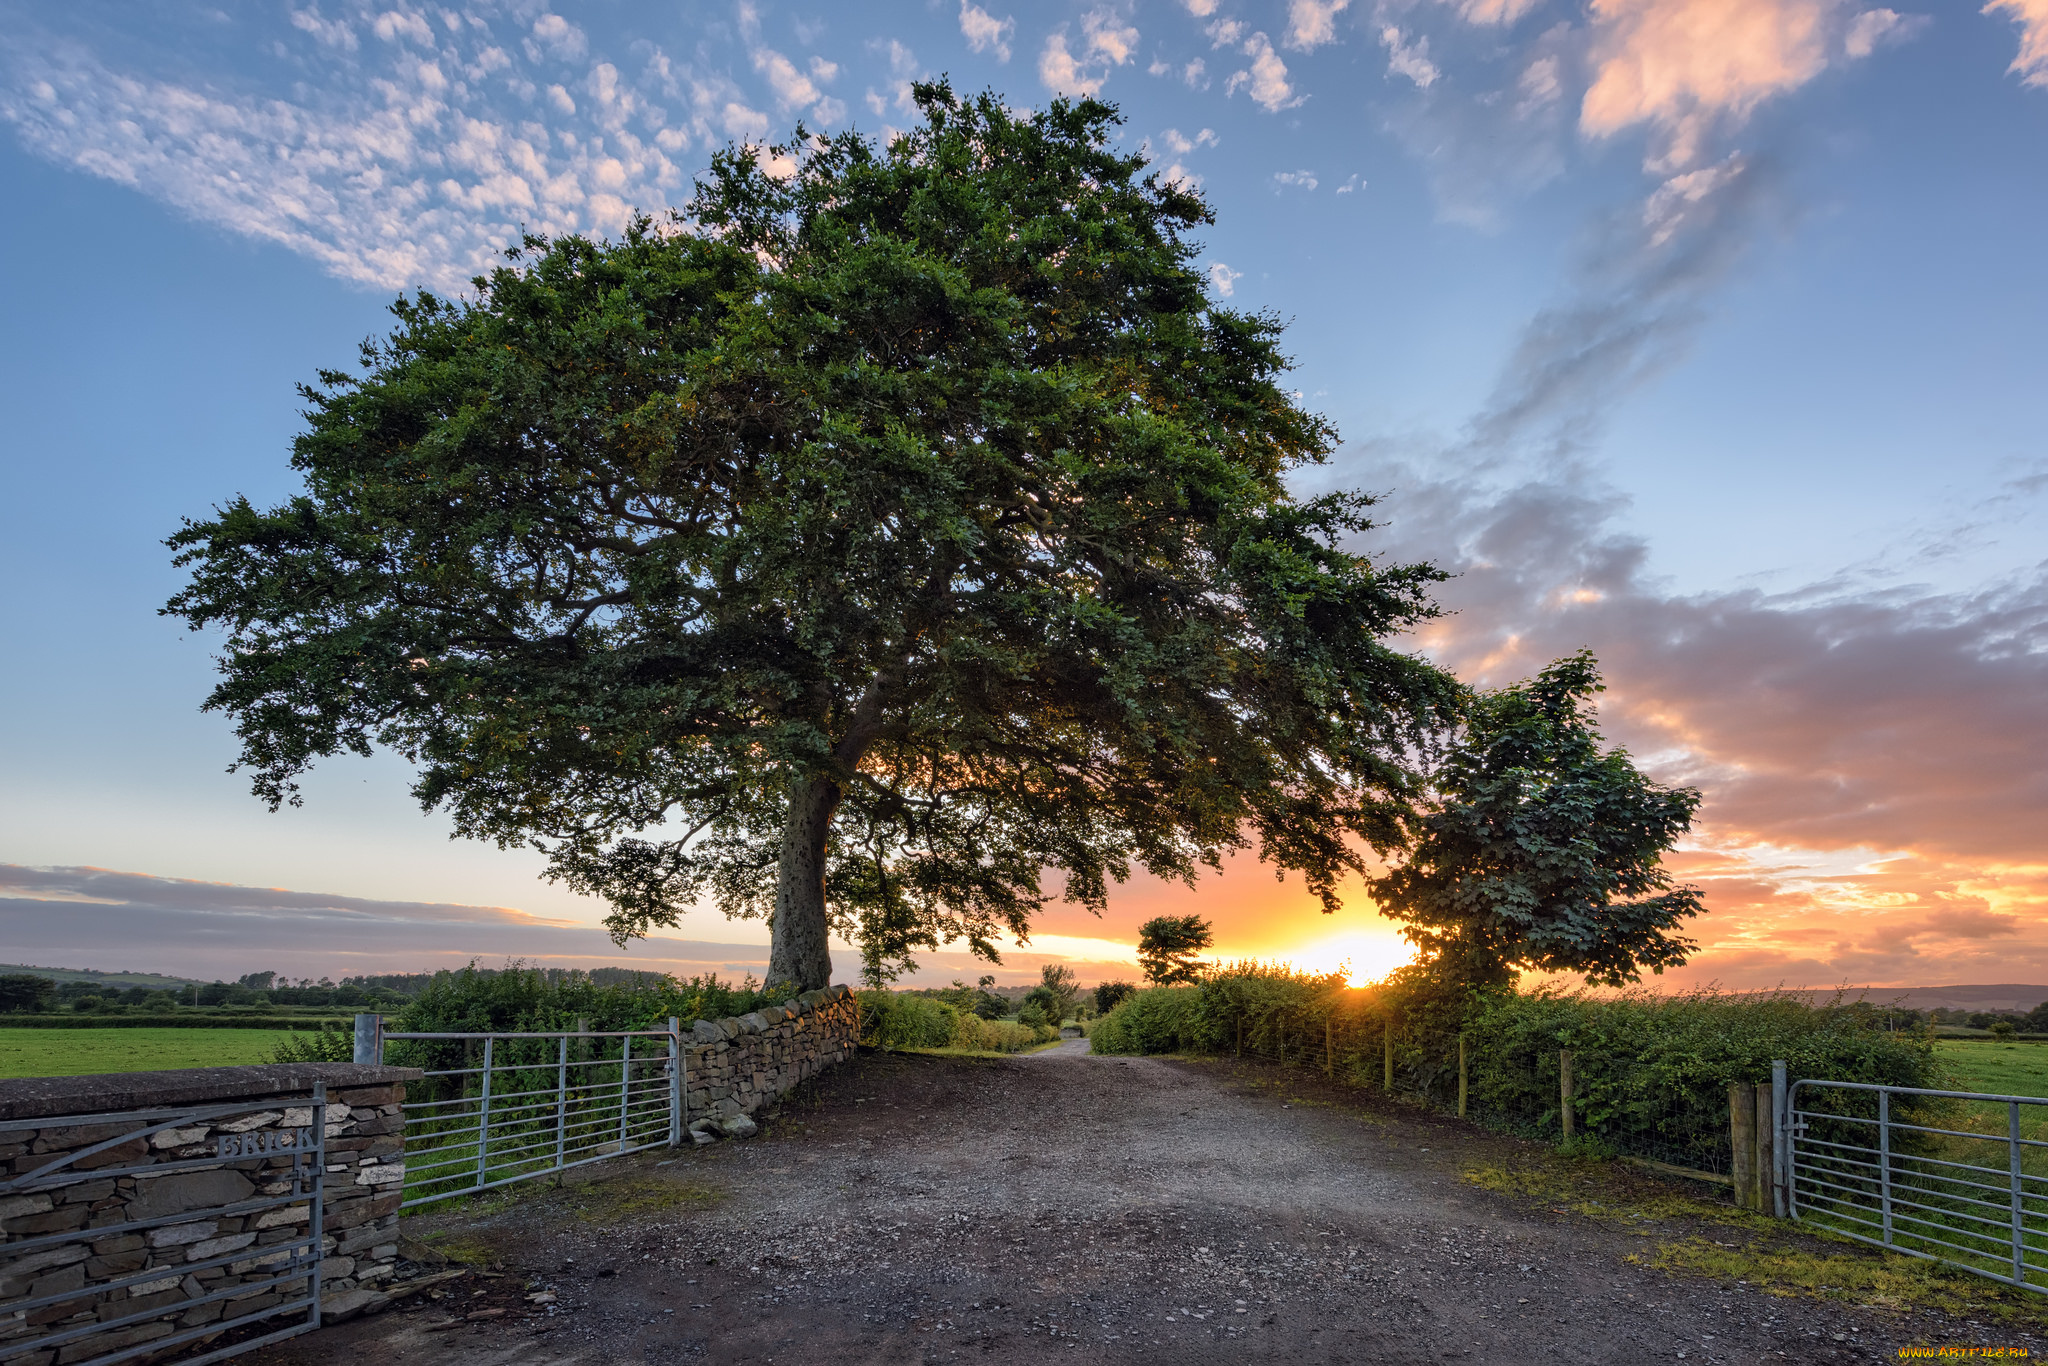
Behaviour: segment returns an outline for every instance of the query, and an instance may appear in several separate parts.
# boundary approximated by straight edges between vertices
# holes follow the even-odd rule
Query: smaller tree
[[[56,983],[51,979],[29,974],[0,974],[0,1012],[15,1013],[28,1013],[46,1010],[50,1007],[56,994]]]
[[[1205,966],[1197,956],[1212,946],[1213,934],[1209,922],[1196,915],[1156,917],[1141,926],[1138,949],[1140,964],[1148,980],[1159,986],[1198,982]]]
[[[1618,986],[1684,962],[1694,945],[1673,929],[1703,909],[1697,889],[1673,884],[1660,859],[1688,830],[1701,796],[1695,789],[1661,787],[1637,770],[1623,749],[1604,749],[1591,717],[1591,698],[1603,689],[1595,658],[1584,650],[1545,669],[1533,681],[1472,698],[1462,729],[1432,778],[1433,800],[1414,824],[1408,856],[1368,886],[1384,914],[1408,922],[1404,934],[1422,949],[1427,971],[1446,986],[1483,987],[1509,984],[1520,969],[1582,973],[1590,982]]]
[[[2000,1018],[1992,1023],[1988,1028],[1991,1035],[1996,1038],[2003,1040],[2010,1040],[2016,1032],[2015,1023],[2010,1018]]]
[[[1138,989],[1131,983],[1117,981],[1100,983],[1094,990],[1094,1004],[1097,1015],[1106,1015]]]
[[[1034,991],[1044,993],[1044,1004],[1052,1023],[1057,1024],[1071,1016],[1079,995],[1078,980],[1073,970],[1063,964],[1049,963],[1042,966],[1040,986]]]

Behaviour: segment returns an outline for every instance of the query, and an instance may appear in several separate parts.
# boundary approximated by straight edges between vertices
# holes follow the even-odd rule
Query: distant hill
[[[2007,984],[1910,987],[1882,987],[1848,988],[1846,993],[1853,999],[1859,995],[1874,1004],[1916,1009],[1948,1008],[1975,1011],[2030,1011],[2048,999],[2048,985]],[[1832,993],[1813,993],[1819,998]]]
[[[153,989],[176,990],[193,985],[206,985],[195,980],[144,972],[105,972],[96,970],[56,968],[27,965],[0,964],[0,975],[15,974],[31,974],[44,977],[60,983],[82,981],[128,988],[139,987]]]

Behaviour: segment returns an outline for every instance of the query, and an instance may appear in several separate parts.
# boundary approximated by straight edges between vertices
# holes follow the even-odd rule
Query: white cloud
[[[303,10],[293,10],[289,16],[294,27],[313,36],[324,45],[348,52],[356,51],[359,45],[355,30],[344,20],[327,21],[323,19],[316,5]]]
[[[1314,172],[1309,170],[1275,173],[1273,177],[1277,191],[1287,188],[1299,188],[1309,191],[1315,190],[1320,183]]]
[[[998,20],[990,12],[975,5],[969,0],[962,0],[959,20],[961,31],[971,50],[977,53],[994,52],[999,62],[1006,63],[1012,55],[1009,41],[1014,32],[1014,18],[1008,17]]]
[[[567,61],[578,60],[587,54],[588,46],[586,35],[579,27],[558,15],[547,13],[540,16],[531,27],[532,38],[557,59]]]
[[[2004,13],[2021,27],[2020,50],[2007,70],[2022,77],[2023,84],[2048,88],[2048,0],[1991,0],[1982,9],[1985,14]]]
[[[1205,31],[1212,41],[1212,46],[1219,49],[1237,45],[1246,32],[1245,24],[1233,19],[1220,19],[1208,25]]]
[[[407,39],[431,50],[434,46],[434,36],[430,25],[419,14],[403,11],[393,10],[377,14],[372,22],[372,31],[382,40],[393,44]]]
[[[878,118],[886,115],[892,103],[897,112],[908,116],[917,112],[911,85],[919,74],[920,68],[912,50],[898,40],[890,39],[873,41],[868,46],[886,57],[891,78],[884,92],[870,88],[864,97],[870,109]]]
[[[1349,6],[1350,0],[1289,0],[1289,25],[1285,42],[1288,46],[1305,52],[1335,41],[1335,17]]]
[[[526,227],[548,235],[615,232],[634,208],[657,213],[687,193],[686,178],[669,157],[691,139],[712,137],[721,89],[680,75],[657,53],[648,77],[692,101],[679,119],[604,62],[565,81],[546,77],[472,26],[443,38],[446,46],[425,55],[416,26],[393,21],[389,40],[352,51],[334,26],[309,9],[278,30],[295,44],[278,85],[290,98],[216,86],[200,88],[132,69],[116,69],[73,47],[19,53],[0,99],[0,116],[37,156],[135,189],[197,220],[304,254],[338,277],[377,289],[423,286],[454,293],[472,276],[503,262],[500,253]],[[569,43],[566,24],[552,39]]]
[[[1109,9],[1097,9],[1083,16],[1077,50],[1069,47],[1065,29],[1050,34],[1041,52],[1038,68],[1041,81],[1056,94],[1092,96],[1100,91],[1112,67],[1127,64],[1135,54],[1140,32]]]
[[[1247,88],[1252,99],[1271,113],[1300,102],[1288,80],[1288,70],[1263,32],[1255,32],[1243,45],[1243,52],[1251,59],[1249,67],[1234,73],[1226,83],[1226,95],[1233,94],[1240,88]]]
[[[1192,88],[1206,89],[1209,85],[1205,61],[1200,58],[1195,58],[1188,63],[1183,72],[1182,76],[1183,82]]]
[[[1348,178],[1346,182],[1334,191],[1338,195],[1352,193],[1365,188],[1366,183],[1359,174],[1355,173]]]
[[[1106,60],[1116,65],[1128,64],[1134,54],[1140,36],[1138,30],[1124,21],[1112,11],[1100,8],[1083,16],[1082,27],[1087,43],[1087,51],[1090,58]]]
[[[1208,268],[1212,286],[1220,297],[1231,297],[1234,293],[1235,282],[1243,276],[1243,272],[1234,270],[1221,262],[1212,262]]]
[[[820,83],[829,81],[837,75],[837,65],[818,58],[812,60],[809,75],[800,69],[786,56],[772,49],[761,47],[753,50],[751,56],[755,69],[766,78],[782,111],[806,107],[819,122],[830,124],[844,117],[845,105],[823,93]]]
[[[1183,5],[1192,16],[1199,19],[1207,18],[1214,14],[1219,5],[1219,0],[1182,0]]]
[[[1536,6],[1539,0],[1445,0],[1465,22],[1475,25],[1504,25],[1513,23]]]
[[[1184,156],[1201,147],[1218,145],[1219,138],[1213,129],[1203,128],[1191,139],[1174,128],[1168,128],[1160,135],[1162,143],[1176,156]]]
[[[1380,41],[1389,53],[1389,74],[1397,74],[1408,78],[1417,86],[1425,89],[1435,82],[1440,74],[1439,70],[1428,58],[1428,41],[1426,36],[1417,38],[1412,45],[1408,44],[1399,28],[1388,24],[1381,30]]]
[[[1691,211],[1727,186],[1743,173],[1746,163],[1738,156],[1732,155],[1719,164],[1671,176],[1654,191],[1645,203],[1643,219],[1650,247],[1661,247],[1684,226]]]

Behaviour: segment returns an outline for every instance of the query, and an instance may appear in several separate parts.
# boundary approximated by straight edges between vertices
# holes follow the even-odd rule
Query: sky
[[[1739,987],[2048,981],[2048,0],[1872,7],[1850,0],[1177,0],[1152,3],[604,4],[0,4],[0,775],[0,960],[221,976],[269,968],[299,977],[526,960],[737,975],[765,964],[764,927],[695,911],[673,932],[620,951],[596,927],[604,909],[538,879],[539,856],[449,839],[446,818],[415,807],[398,758],[332,761],[309,779],[304,807],[270,814],[227,769],[237,750],[227,722],[200,712],[218,644],[157,614],[179,581],[161,539],[229,497],[288,498],[299,383],[349,363],[401,290],[456,293],[522,230],[600,235],[682,201],[715,149],[807,128],[885,135],[910,123],[909,81],[941,74],[1024,107],[1085,92],[1120,105],[1125,143],[1213,204],[1199,259],[1218,297],[1283,318],[1303,402],[1334,420],[1345,444],[1297,485],[1375,490],[1384,522],[1361,550],[1445,567],[1444,615],[1409,642],[1477,686],[1501,686],[1586,646],[1608,672],[1602,725],[1659,779],[1702,789],[1700,820],[1670,866],[1706,893],[1695,958],[1664,983]],[[1140,881],[1117,890],[1106,917],[1055,907],[996,974],[1015,982],[1060,959],[1091,980],[1130,975],[1136,925],[1164,911],[1209,916],[1222,952],[1376,975],[1405,956],[1399,936],[1355,886],[1336,916],[1247,856],[1192,889]],[[953,950],[925,956],[925,982],[990,971]]]

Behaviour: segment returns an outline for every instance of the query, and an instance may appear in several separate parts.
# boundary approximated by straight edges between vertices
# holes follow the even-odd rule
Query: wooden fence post
[[[1391,1016],[1384,1022],[1383,1031],[1383,1090],[1391,1094],[1393,1082],[1394,1061]]]
[[[1775,1133],[1772,1084],[1760,1083],[1754,1087],[1755,1131],[1754,1187],[1751,1208],[1766,1215],[1774,1215],[1775,1159]]]
[[[1729,1088],[1732,1161],[1731,1178],[1736,1204],[1742,1208],[1754,1210],[1756,1189],[1755,1159],[1757,1154],[1757,1096],[1755,1086],[1743,1083],[1731,1083]]]
[[[1560,1050],[1559,1056],[1560,1074],[1560,1109],[1563,1140],[1569,1141],[1573,1137],[1574,1129],[1573,1101],[1574,1097],[1573,1058],[1571,1050]]]
[[[1462,1033],[1458,1038],[1458,1089],[1457,1112],[1460,1119],[1467,1117],[1468,1075],[1467,1038]]]

